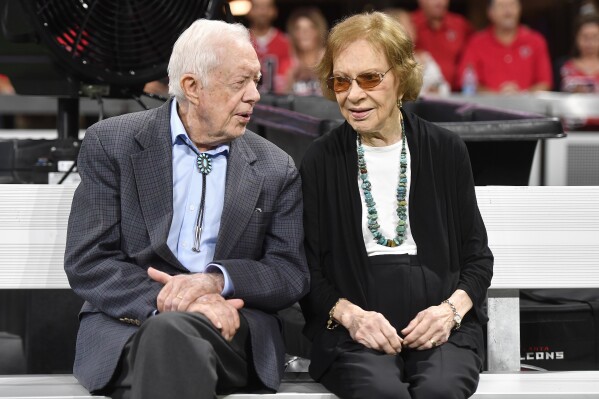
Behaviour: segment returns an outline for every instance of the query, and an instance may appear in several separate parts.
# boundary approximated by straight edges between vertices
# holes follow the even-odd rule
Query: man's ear
[[[184,74],[180,80],[180,85],[187,101],[194,105],[198,105],[200,100],[199,96],[200,92],[203,88],[201,81],[193,74]]]

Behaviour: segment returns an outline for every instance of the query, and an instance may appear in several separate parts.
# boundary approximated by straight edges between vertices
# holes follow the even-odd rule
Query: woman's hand
[[[416,350],[424,350],[433,348],[446,343],[455,324],[453,311],[450,305],[445,302],[437,306],[432,306],[418,313],[414,319],[400,332],[405,336],[403,345]],[[468,294],[463,289],[457,289],[449,299],[456,309],[462,320],[467,312],[472,308],[473,304]]]
[[[396,330],[382,314],[370,311],[366,311],[344,299],[342,299],[335,308],[334,319],[340,322],[349,332],[352,339],[368,348],[391,354],[396,354],[402,351],[402,338],[398,335]]]
[[[454,326],[453,313],[450,307],[446,304],[442,304],[437,306],[432,306],[418,313],[414,319],[410,322],[406,328],[401,331],[404,336],[404,345],[412,349],[421,350],[429,349],[444,344],[449,338],[451,331]]]

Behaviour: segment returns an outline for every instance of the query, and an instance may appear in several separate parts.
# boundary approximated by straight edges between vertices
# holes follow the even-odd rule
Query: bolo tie
[[[204,214],[205,208],[206,186],[207,175],[211,172],[212,168],[211,159],[208,154],[202,153],[197,156],[197,165],[198,169],[202,176],[202,190],[200,206],[196,218],[195,229],[194,244],[192,248],[193,252],[200,252],[200,244],[203,226]]]

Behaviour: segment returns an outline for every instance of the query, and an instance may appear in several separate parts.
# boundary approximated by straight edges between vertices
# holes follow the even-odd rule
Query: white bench
[[[489,371],[498,372],[520,371],[519,289],[550,288],[599,288],[599,187],[477,187],[477,201],[488,231],[490,245],[495,257],[494,274],[489,292],[488,309],[490,320],[488,326],[488,346],[487,350]]]
[[[515,372],[520,370],[518,290],[526,288],[599,288],[599,187],[477,187],[477,196],[495,258],[494,276],[489,293],[488,355],[490,372],[483,373],[477,393],[472,398],[559,398],[599,398],[599,371],[549,372]],[[70,289],[63,269],[63,256],[67,221],[74,186],[21,185],[0,185],[0,289],[36,289],[41,288]],[[71,376],[0,376],[0,398],[70,398],[91,397]],[[259,396],[293,399],[306,398],[316,399],[335,398],[317,383],[284,383],[279,394]],[[253,398],[258,395],[236,394],[225,397],[229,399]]]

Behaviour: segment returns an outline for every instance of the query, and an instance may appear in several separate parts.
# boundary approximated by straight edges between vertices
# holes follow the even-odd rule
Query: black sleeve
[[[322,255],[327,249],[322,247],[325,240],[321,239],[323,228],[322,223],[326,223],[326,210],[321,207],[327,195],[320,180],[318,170],[325,166],[321,156],[315,150],[313,145],[305,155],[300,170],[304,202],[304,216],[305,246],[306,256],[310,272],[310,292],[300,303],[307,322],[306,334],[311,338],[320,325],[323,329],[329,317],[328,313],[341,296],[323,273]]]
[[[486,322],[488,318],[482,309],[493,274],[493,255],[488,245],[486,229],[477,204],[474,181],[469,156],[464,143],[461,149],[463,155],[456,168],[457,186],[459,205],[459,216],[461,231],[461,267],[458,288],[467,292],[473,302],[473,308],[479,321]]]

